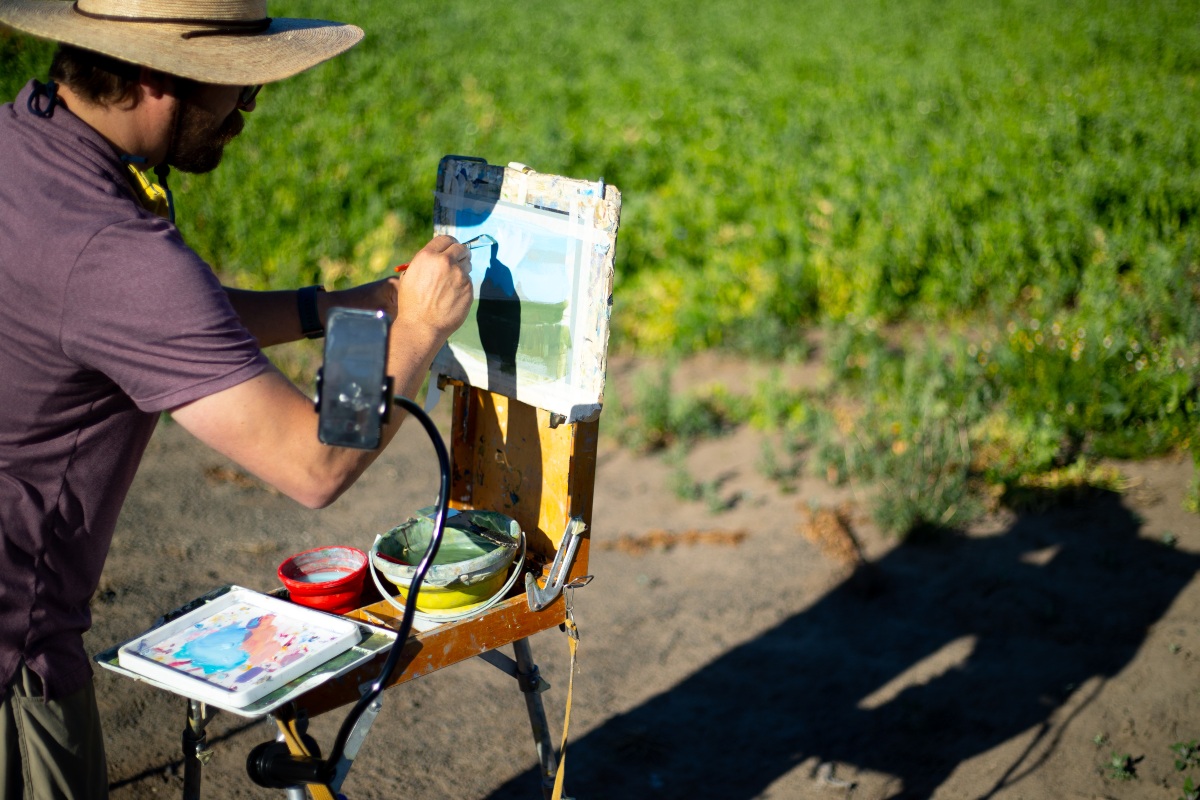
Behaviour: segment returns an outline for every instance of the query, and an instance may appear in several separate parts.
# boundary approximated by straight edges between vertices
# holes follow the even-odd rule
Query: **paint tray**
[[[246,589],[236,588],[118,647],[118,666],[186,697],[233,709],[241,709],[357,645],[362,629],[354,620],[338,617]]]

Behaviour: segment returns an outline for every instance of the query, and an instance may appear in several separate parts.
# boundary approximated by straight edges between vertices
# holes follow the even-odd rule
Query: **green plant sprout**
[[[686,465],[686,450],[677,446],[668,451],[665,461],[672,466],[670,485],[672,492],[678,499],[689,502],[703,500],[709,513],[716,514],[730,509],[743,499],[740,492],[727,497],[720,490],[726,478],[717,477],[707,481],[700,481],[695,479]]]
[[[1129,781],[1136,778],[1136,765],[1133,757],[1129,754],[1120,754],[1113,751],[1107,768],[1108,772],[1108,776],[1112,779],[1122,781]]]
[[[1182,771],[1200,767],[1200,742],[1195,739],[1187,742],[1178,742],[1170,746],[1174,759],[1175,770]],[[1188,774],[1185,778],[1182,788],[1182,793],[1177,800],[1200,800],[1200,788],[1196,784],[1192,776]]]
[[[796,492],[796,480],[802,468],[802,459],[793,452],[790,457],[788,463],[782,463],[773,443],[768,439],[762,442],[760,450],[760,456],[756,466],[758,472],[768,479],[778,484],[785,494],[790,494]]]
[[[1200,767],[1200,746],[1198,746],[1198,740],[1194,739],[1188,742],[1178,742],[1172,745],[1171,749],[1175,759],[1174,763],[1176,770],[1181,771],[1195,767]]]

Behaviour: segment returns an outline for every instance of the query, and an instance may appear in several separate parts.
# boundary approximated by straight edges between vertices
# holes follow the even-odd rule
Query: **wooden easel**
[[[572,518],[590,526],[596,464],[598,420],[552,426],[550,412],[459,383],[454,388],[450,455],[452,460],[451,505],[456,508],[497,510],[515,518],[526,533],[528,545],[526,570],[540,575],[539,589],[554,577],[549,573]],[[545,796],[550,797],[559,757],[552,742],[541,702],[537,669],[532,660],[529,637],[565,623],[569,612],[565,592],[559,592],[542,610],[534,611],[525,587],[513,587],[515,593],[475,618],[447,624],[409,638],[389,688],[479,655],[517,678],[525,697],[542,774]],[[378,658],[303,695],[295,704],[295,712],[311,718],[357,701],[361,685],[376,678],[386,655]],[[583,583],[588,575],[589,535],[585,532],[579,539],[574,558],[557,583]],[[370,623],[379,619],[398,624],[398,611],[386,601],[378,601],[347,615]],[[494,650],[512,644],[516,661],[509,661]]]
[[[588,578],[589,545],[597,450],[598,420],[555,425],[548,411],[457,382],[449,382],[454,392],[451,428],[451,507],[500,511],[516,519],[527,537],[526,573],[538,577],[532,591],[522,584],[515,584],[508,597],[477,616],[412,635],[404,645],[400,660],[385,688],[391,688],[468,659],[479,656],[516,679],[525,699],[541,773],[544,798],[551,798],[560,757],[552,741],[540,694],[545,686],[534,663],[529,639],[536,633],[564,625],[570,616],[569,588],[547,597],[547,585],[565,586],[586,584]],[[386,650],[353,670],[317,686],[274,713],[279,718],[311,719],[359,701],[363,686],[376,680],[387,657]],[[201,754],[205,751],[207,714],[202,704],[191,700],[183,736],[185,768],[184,798],[200,797]],[[399,625],[399,611],[384,599],[352,611],[347,616],[372,624]],[[555,574],[555,558],[567,545],[565,534],[568,528],[580,529],[584,530],[575,543],[573,560]],[[515,659],[497,651],[511,643]]]

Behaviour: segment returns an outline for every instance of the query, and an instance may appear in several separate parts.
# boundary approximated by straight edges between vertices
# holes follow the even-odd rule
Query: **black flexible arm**
[[[440,473],[440,485],[431,543],[418,565],[409,588],[405,609],[396,639],[378,676],[368,691],[363,694],[343,722],[327,759],[294,755],[276,747],[277,743],[267,743],[252,750],[246,762],[251,779],[257,784],[271,788],[282,788],[304,783],[325,784],[332,781],[345,750],[348,739],[362,715],[377,698],[393,674],[412,629],[419,589],[438,551],[443,537],[450,492],[450,459],[440,433],[429,416],[414,402],[406,397],[394,396],[392,401],[417,418],[428,433],[437,455]]]
[[[403,396],[394,396],[394,402],[418,419],[430,437],[437,455],[440,472],[440,483],[433,537],[430,545],[419,564],[411,582],[402,619],[395,642],[379,675],[368,692],[364,693],[341,726],[327,762],[330,766],[335,765],[342,758],[346,742],[358,719],[382,691],[398,663],[400,655],[410,634],[416,608],[416,599],[420,586],[436,555],[442,541],[450,491],[450,477],[451,473],[449,456],[440,433],[431,419],[418,404]]]

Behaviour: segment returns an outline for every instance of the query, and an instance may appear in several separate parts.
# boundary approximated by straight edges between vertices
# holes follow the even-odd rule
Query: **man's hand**
[[[405,273],[387,280],[395,288],[395,312],[390,335],[388,373],[395,377],[395,391],[411,398],[415,397],[434,357],[452,333],[460,327],[470,309],[473,297],[470,250],[450,236],[436,236],[412,258]]]
[[[434,238],[414,256],[405,272],[388,280],[395,286],[396,306],[392,316],[400,329],[410,331],[426,327],[435,338],[443,342],[463,323],[470,308],[473,297],[471,280],[471,251],[452,237],[443,235]]]
[[[451,237],[443,235],[434,238],[412,258],[403,274],[347,289],[327,293],[319,297],[321,319],[325,319],[329,309],[340,306],[374,311],[383,310],[396,323],[397,343],[436,343],[435,351],[464,321],[473,300],[470,250]]]
[[[417,336],[424,345],[441,344],[464,320],[471,303],[470,270],[470,251],[450,236],[437,236],[413,257],[414,276],[398,276],[371,282],[347,289],[317,293],[316,298],[319,318],[324,325],[331,307],[345,307],[372,311],[383,310],[391,319],[401,321],[404,329]],[[226,292],[241,321],[264,348],[302,338],[296,304],[296,290],[268,291],[251,291],[226,287]],[[398,302],[400,294],[408,298],[402,303]]]

